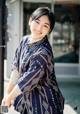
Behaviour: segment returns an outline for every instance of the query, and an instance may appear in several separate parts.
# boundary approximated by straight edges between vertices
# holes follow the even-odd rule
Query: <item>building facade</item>
[[[6,15],[7,13],[7,47],[5,61],[5,77],[7,73],[7,77],[9,78],[10,74],[11,63],[13,59],[15,50],[19,43],[22,37],[23,36],[30,33],[29,32],[28,21],[31,13],[38,7],[43,6],[48,6],[54,12],[56,19],[55,27],[51,35],[50,36],[49,40],[53,49],[55,64],[56,74],[57,78],[62,80],[62,79],[66,80],[65,79],[73,80],[71,79],[80,79],[80,12],[80,1],[78,0],[44,0],[46,1],[40,0],[6,0],[6,4],[7,10]]]

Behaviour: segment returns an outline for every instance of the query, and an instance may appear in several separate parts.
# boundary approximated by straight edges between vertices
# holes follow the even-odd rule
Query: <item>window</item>
[[[73,12],[76,12],[77,11],[77,7],[79,6],[65,5],[55,5],[54,11],[55,13],[56,18],[56,22],[53,34],[53,47],[55,59],[55,62],[62,63],[78,63],[79,61],[79,38],[77,36],[78,32],[76,31],[80,28],[79,27],[77,23],[79,23],[77,20],[76,22],[75,15],[76,14],[76,17],[77,19],[79,15],[77,12],[77,14]]]

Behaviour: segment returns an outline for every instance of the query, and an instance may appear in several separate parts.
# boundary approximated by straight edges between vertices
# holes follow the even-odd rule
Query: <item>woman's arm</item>
[[[5,105],[6,105],[10,106],[13,99],[14,100],[19,94],[20,96],[21,92],[19,88],[18,88],[16,84],[15,86],[11,84],[9,85],[12,86],[13,90],[12,88],[11,92],[9,92],[9,93],[6,98],[5,101]],[[10,87],[9,88],[8,92],[9,91],[10,91]],[[16,89],[17,88],[19,89]],[[17,91],[17,92],[16,93],[16,91]]]
[[[9,82],[6,92],[3,99],[2,98],[2,102],[1,105],[5,105],[6,99],[8,96],[10,92],[11,92],[15,85],[10,83],[11,82]]]
[[[19,71],[18,73],[17,69],[14,69],[11,74],[9,83],[4,97],[2,101],[2,105],[5,105],[5,102],[8,96],[15,86],[20,76]]]

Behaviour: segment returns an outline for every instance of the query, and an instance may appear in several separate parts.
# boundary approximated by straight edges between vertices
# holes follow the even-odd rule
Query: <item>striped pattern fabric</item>
[[[31,44],[29,42],[29,34],[22,39],[22,40],[15,53],[15,55],[14,59],[12,63],[12,69],[16,68],[19,72],[21,74],[19,79],[17,83],[19,87],[22,92],[14,101],[14,105],[16,110],[20,112],[20,114],[24,114],[24,110],[28,111],[27,112],[26,114],[63,114],[64,100],[64,99],[60,91],[57,83],[56,80],[54,66],[54,58],[53,56],[51,47],[47,38],[46,37],[39,41]]]

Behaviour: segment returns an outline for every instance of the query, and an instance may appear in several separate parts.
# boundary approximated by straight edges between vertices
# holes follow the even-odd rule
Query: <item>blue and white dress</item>
[[[21,94],[17,97],[15,98],[14,105],[15,109],[21,113],[19,114],[24,114],[24,110],[26,109],[27,110],[27,114],[63,114],[64,100],[64,99],[60,91],[57,83],[56,80],[54,66],[54,59],[51,47],[49,42],[47,38],[46,37],[39,41],[31,44],[29,42],[29,35],[28,35],[24,37],[20,43],[20,44],[16,50],[14,59],[12,63],[12,69],[17,69],[20,74],[20,77],[17,82],[17,85],[21,91]]]

